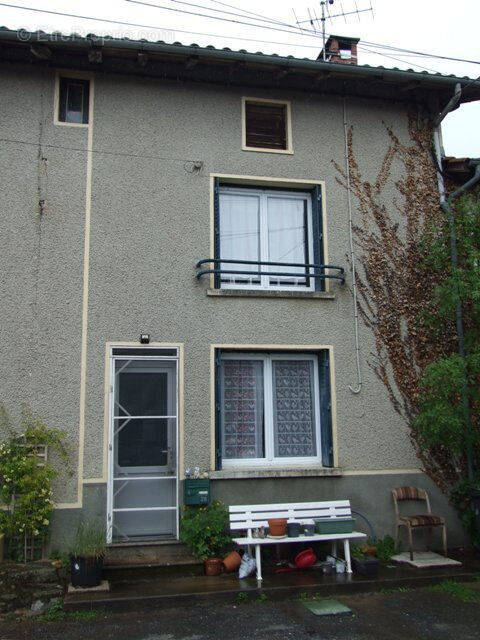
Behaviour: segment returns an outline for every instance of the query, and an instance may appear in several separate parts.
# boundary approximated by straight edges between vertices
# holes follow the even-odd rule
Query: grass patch
[[[411,592],[413,589],[410,587],[398,587],[394,588],[382,588],[378,590],[378,593],[385,594],[389,594],[406,593]]]
[[[52,602],[44,613],[39,618],[39,620],[48,622],[55,621],[82,621],[84,622],[91,621],[105,614],[105,609],[98,609],[75,611],[65,611],[62,600],[57,600]]]
[[[466,585],[452,580],[446,580],[438,584],[432,586],[428,588],[429,591],[445,593],[460,600],[465,603],[480,603],[480,594]]]
[[[239,592],[236,597],[236,602],[239,604],[246,603],[248,600],[248,594],[245,592]]]

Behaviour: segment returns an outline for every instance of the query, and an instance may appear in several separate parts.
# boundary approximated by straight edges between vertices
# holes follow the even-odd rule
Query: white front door
[[[128,351],[111,357],[111,379],[109,465],[108,508],[108,542],[137,541],[164,538],[176,538],[178,534],[177,432],[177,360],[148,354],[152,351],[135,349],[135,355],[129,356]]]

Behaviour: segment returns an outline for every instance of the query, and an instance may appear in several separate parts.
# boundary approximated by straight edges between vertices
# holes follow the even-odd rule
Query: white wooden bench
[[[343,541],[345,559],[348,573],[352,573],[349,540],[363,538],[367,535],[361,532],[307,535],[302,535],[298,537],[272,538],[256,538],[252,535],[254,529],[268,526],[268,519],[275,518],[285,518],[289,521],[304,522],[310,522],[316,518],[333,519],[351,517],[350,501],[346,500],[337,501],[257,505],[235,505],[229,507],[230,531],[246,530],[246,537],[233,538],[234,542],[240,546],[255,547],[255,555],[257,570],[257,579],[262,581],[261,560],[261,546],[269,544],[328,541],[332,541],[332,555],[337,556],[337,541]]]

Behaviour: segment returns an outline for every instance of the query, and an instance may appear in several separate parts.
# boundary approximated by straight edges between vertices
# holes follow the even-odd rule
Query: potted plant
[[[78,526],[73,546],[70,552],[70,564],[71,582],[73,586],[82,588],[98,586],[101,581],[101,575],[106,548],[106,532],[104,527],[97,523],[84,524],[83,522]]]
[[[378,572],[380,561],[373,553],[377,550],[369,544],[357,545],[353,544],[351,549],[352,561],[352,565],[354,572],[364,575],[376,575]]]
[[[204,561],[205,575],[218,575],[222,569],[222,555],[231,548],[232,542],[229,527],[228,512],[224,504],[218,501],[213,501],[209,506],[194,506],[184,507],[181,523],[180,539],[185,542],[196,557]]]

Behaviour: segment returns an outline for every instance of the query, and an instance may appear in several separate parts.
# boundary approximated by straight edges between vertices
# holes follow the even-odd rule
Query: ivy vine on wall
[[[361,269],[358,275],[359,310],[366,324],[373,333],[376,348],[369,363],[386,388],[394,408],[410,426],[418,414],[421,376],[427,365],[455,350],[456,336],[453,322],[446,322],[434,331],[428,319],[435,313],[436,291],[445,274],[432,268],[428,261],[429,248],[446,223],[439,201],[436,173],[432,158],[432,129],[429,121],[412,112],[408,116],[408,141],[401,141],[391,128],[385,125],[389,146],[374,180],[364,180],[355,151],[353,128],[348,129],[347,141],[351,189],[357,200],[359,219],[353,230]],[[446,446],[440,443],[427,448],[418,439],[415,430],[410,430],[410,436],[416,452],[426,472],[446,492],[458,480],[459,471]],[[345,170],[334,162],[339,183],[347,189],[347,180]],[[393,170],[402,178],[392,181]],[[389,192],[392,188],[394,192],[393,202]]]

